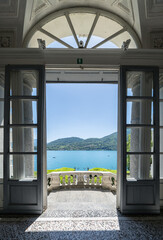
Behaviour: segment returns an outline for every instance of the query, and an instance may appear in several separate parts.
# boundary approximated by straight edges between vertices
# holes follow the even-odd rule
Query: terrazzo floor
[[[68,191],[58,191],[50,193],[48,197],[48,208],[41,216],[0,216],[0,240],[19,240],[30,239],[34,240],[39,239],[50,240],[55,239],[60,240],[64,239],[69,240],[76,240],[74,239],[83,240],[108,240],[112,239],[117,240],[121,239],[128,240],[163,240],[163,212],[158,216],[153,215],[149,216],[148,215],[128,216],[121,215],[116,209],[116,196],[107,191],[93,190],[70,190]]]

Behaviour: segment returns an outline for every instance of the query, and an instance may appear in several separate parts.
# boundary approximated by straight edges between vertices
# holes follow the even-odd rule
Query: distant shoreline
[[[64,151],[117,151],[117,132],[116,132],[101,138],[92,138],[84,139],[77,137],[73,137],[63,138],[52,141],[47,144],[47,150]]]

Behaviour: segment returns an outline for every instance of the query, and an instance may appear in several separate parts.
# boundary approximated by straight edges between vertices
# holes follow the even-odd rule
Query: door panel
[[[121,176],[121,204],[120,208],[122,213],[160,213],[159,196],[159,69],[156,67],[141,67],[123,66],[121,68],[120,91],[121,108],[120,110],[121,134],[121,139],[120,143],[121,147],[121,167],[122,171]]]
[[[23,213],[41,213],[43,209],[43,141],[43,132],[44,118],[42,117],[44,114],[44,97],[45,71],[44,66],[9,66],[6,66],[5,97],[5,147],[5,151],[4,155],[5,159],[4,191],[4,208],[6,212]]]

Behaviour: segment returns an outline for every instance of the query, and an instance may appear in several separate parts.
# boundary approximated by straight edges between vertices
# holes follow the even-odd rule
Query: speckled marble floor
[[[50,193],[48,197],[48,207],[46,211],[42,214],[42,217],[96,217],[106,217],[111,216],[109,217],[117,216],[116,203],[116,195],[109,191],[95,190],[63,190],[61,191],[55,191]]]
[[[59,240],[65,239],[66,240],[109,240],[122,240],[163,240],[163,213],[158,216],[123,216],[116,210],[115,203],[116,196],[111,193],[104,191],[77,191],[63,191],[51,193],[48,198],[48,209],[40,216],[0,216],[0,240],[25,240],[29,239],[36,240],[50,240],[54,239]]]

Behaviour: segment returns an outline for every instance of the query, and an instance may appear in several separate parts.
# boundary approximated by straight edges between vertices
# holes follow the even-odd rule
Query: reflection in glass
[[[13,154],[15,155],[10,155],[10,160],[9,158],[10,164],[10,168],[9,170],[10,174],[10,178],[16,180],[24,180],[28,178],[29,179],[37,178],[37,155],[27,154],[26,155],[20,154]]]
[[[160,152],[162,152],[163,154],[163,128],[160,128]]]
[[[4,101],[0,101],[0,126],[3,126],[4,124]]]
[[[153,102],[150,100],[135,100],[133,101],[128,101],[127,104],[127,124],[153,124]]]
[[[37,151],[37,128],[23,127],[12,127],[14,128],[10,128],[10,152],[32,152]]]
[[[10,103],[10,124],[37,124],[37,103],[36,101],[28,100],[17,99],[13,99]]]
[[[131,128],[127,128],[126,135],[126,151],[129,152],[153,152],[154,146],[154,132],[153,128],[147,127],[135,127]]]
[[[162,178],[163,180],[163,154],[160,154],[160,178]]]
[[[154,177],[153,174],[153,168],[154,170],[153,161],[153,155],[147,154],[142,155],[140,154],[136,155],[138,154],[131,155],[129,154],[127,155],[126,164],[126,172],[127,180],[133,181],[140,180],[146,180],[151,179]]]
[[[127,92],[127,96],[148,96],[152,97],[153,95],[153,72],[149,72],[133,71],[129,71],[127,72],[126,73],[126,78]]]
[[[10,95],[13,96],[37,96],[38,94],[38,79],[39,75],[38,71],[34,70],[14,70],[9,74],[11,74],[10,79]]]
[[[4,98],[4,83],[5,75],[4,71],[0,71],[0,98]]]
[[[163,102],[158,103],[160,104],[160,113],[159,111],[160,117],[160,126],[163,126]]]
[[[3,179],[3,156],[4,155],[0,154],[0,179]]]
[[[159,77],[159,91],[160,89],[159,94],[159,98],[162,99],[163,99],[163,73],[161,73]]]
[[[0,128],[0,152],[3,152],[4,148],[3,150],[4,140],[4,129],[2,128]]]

